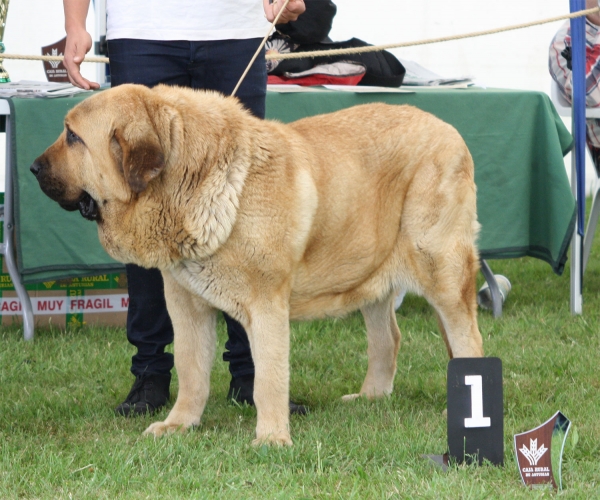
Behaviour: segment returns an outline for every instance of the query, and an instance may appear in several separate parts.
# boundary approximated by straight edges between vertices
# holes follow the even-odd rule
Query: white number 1
[[[471,387],[471,406],[472,414],[471,418],[465,418],[464,421],[465,428],[491,427],[491,421],[489,417],[484,417],[483,412],[482,375],[471,375],[469,376],[465,376],[465,384]]]

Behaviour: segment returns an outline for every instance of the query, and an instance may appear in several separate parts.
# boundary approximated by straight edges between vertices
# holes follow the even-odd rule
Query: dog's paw
[[[271,445],[280,446],[292,446],[292,440],[290,437],[290,433],[286,430],[282,430],[278,432],[256,432],[256,439],[252,443],[253,446]]]
[[[183,424],[168,424],[165,422],[155,422],[148,427],[143,433],[145,435],[152,435],[157,438],[166,434],[172,434],[177,432],[182,433],[191,427]]]
[[[292,446],[293,443],[290,437],[289,433],[279,433],[277,434],[270,434],[266,436],[262,437],[258,437],[251,442],[253,446],[271,445],[284,446]]]
[[[342,401],[348,402],[349,401],[353,401],[357,399],[364,398],[368,400],[374,400],[383,398],[389,396],[392,390],[370,389],[368,390],[363,390],[359,393],[354,394],[350,394],[342,396]]]

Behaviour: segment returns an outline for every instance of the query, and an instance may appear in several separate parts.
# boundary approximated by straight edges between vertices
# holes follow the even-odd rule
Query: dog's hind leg
[[[482,357],[484,354],[481,335],[477,325],[476,313],[472,313],[470,305],[463,302],[458,302],[454,303],[439,303],[434,306],[438,315],[438,322],[440,329],[445,341],[448,352],[450,358],[473,357]]]
[[[436,280],[422,293],[425,297],[436,310],[438,317],[438,323],[446,345],[450,358],[471,357],[480,357],[484,355],[482,340],[477,321],[476,286],[476,274],[478,270],[478,260],[474,251],[469,250],[462,252],[457,252],[450,258],[452,254],[448,253],[439,273],[436,274]]]
[[[452,351],[451,347],[449,343],[447,333],[445,329],[444,325],[440,316],[436,310],[436,320],[437,318],[438,325],[448,352],[449,358],[451,359],[454,357]]]
[[[367,374],[363,383],[360,393],[343,396],[343,400],[348,401],[364,395],[369,398],[376,398],[391,394],[396,370],[397,356],[400,345],[401,335],[397,324],[394,307],[395,293],[391,293],[383,300],[366,306],[360,309],[366,322],[368,346],[367,350],[368,358],[368,365]]]
[[[209,395],[210,375],[216,349],[216,311],[202,299],[191,294],[174,280],[170,273],[163,272],[166,302],[174,330],[174,355],[179,384],[179,390],[176,402],[165,421],[153,423],[143,433],[157,436],[178,431],[182,431],[199,423]]]

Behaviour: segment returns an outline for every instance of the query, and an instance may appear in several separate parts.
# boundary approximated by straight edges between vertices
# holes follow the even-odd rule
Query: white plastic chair
[[[579,282],[579,274],[576,270],[582,265],[585,272],[590,253],[594,235],[600,214],[600,184],[598,175],[598,171],[594,168],[596,175],[593,191],[593,199],[589,218],[587,223],[583,241],[583,252],[581,252],[581,239],[575,230],[574,244],[572,248],[571,287],[571,309],[573,313],[581,313],[581,297],[578,301],[574,295],[576,291],[581,289]],[[568,117],[572,117],[571,106],[561,93],[556,81],[552,80],[551,89],[551,99],[557,111],[560,116]],[[586,108],[586,118],[600,118],[600,107],[598,108]],[[573,181],[576,179],[575,164],[573,159],[572,166],[571,184],[574,196],[576,195],[576,183]]]

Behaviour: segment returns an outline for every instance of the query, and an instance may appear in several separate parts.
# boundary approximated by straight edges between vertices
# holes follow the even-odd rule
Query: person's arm
[[[594,24],[598,26],[600,26],[600,15],[599,13],[596,13],[586,16],[587,20]],[[586,0],[586,10],[594,8],[599,6],[599,0]]]
[[[303,0],[290,0],[285,10],[281,15],[278,21],[278,24],[284,24],[291,21],[296,21],[300,15],[304,12],[306,8]],[[279,12],[284,4],[286,0],[271,0],[263,0],[263,4],[266,17],[269,22],[273,22]]]
[[[86,79],[81,75],[80,66],[86,54],[92,48],[92,39],[90,34],[86,30],[86,21],[90,0],[63,0],[65,19],[65,29],[67,36],[64,58],[64,64],[67,70],[69,78],[72,84],[85,90],[99,88],[99,84]]]

